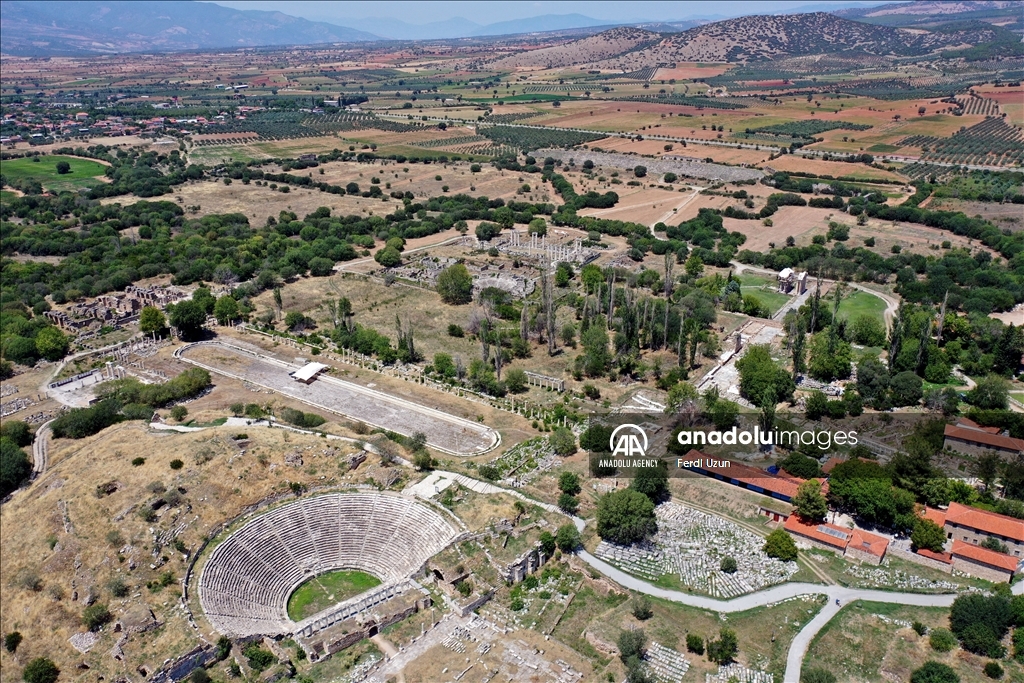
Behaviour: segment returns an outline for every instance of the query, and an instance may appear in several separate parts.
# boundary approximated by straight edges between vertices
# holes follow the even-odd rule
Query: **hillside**
[[[795,15],[743,17],[701,26],[664,39],[660,43],[613,58],[593,61],[592,68],[615,68],[627,71],[679,62],[749,62],[777,57],[821,54],[865,54],[883,56],[912,56],[926,54],[942,48],[992,42],[997,38],[997,28],[978,25],[951,32],[910,31],[847,20],[825,13]]]
[[[216,48],[305,44],[375,40],[372,34],[327,23],[310,21],[274,11],[241,11],[209,3],[178,1],[146,2],[136,3],[89,0],[81,2],[3,2],[0,8],[0,50],[5,54],[24,56],[101,54],[150,51],[164,52]]]
[[[498,69],[505,69],[521,67],[564,67],[582,63],[611,59],[624,53],[634,51],[643,46],[653,44],[662,38],[659,34],[646,30],[628,27],[618,27],[598,34],[556,46],[510,55],[490,63],[488,67]]]
[[[934,16],[957,15],[972,12],[999,10],[1012,10],[1018,3],[1011,0],[972,0],[952,1],[925,0],[920,2],[898,3],[865,8],[852,8],[837,10],[832,13],[840,17],[857,18],[869,18],[900,15],[907,16]]]

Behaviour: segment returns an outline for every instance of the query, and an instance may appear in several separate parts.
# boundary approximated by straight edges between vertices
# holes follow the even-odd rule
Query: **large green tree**
[[[828,512],[827,500],[821,491],[821,483],[813,479],[804,482],[799,486],[797,492],[792,501],[798,515],[807,521],[820,522],[824,520]]]
[[[436,288],[443,302],[452,305],[460,305],[470,303],[472,299],[473,284],[471,275],[465,265],[458,263],[444,269],[438,276]]]
[[[795,543],[790,535],[780,527],[772,531],[767,538],[763,550],[768,556],[785,561],[795,561],[798,553]]]
[[[748,348],[747,352],[735,364],[740,373],[740,391],[742,395],[757,406],[772,405],[791,398],[795,388],[795,383],[787,371],[775,363],[767,346],[755,345]]]
[[[667,465],[659,460],[656,467],[639,467],[630,485],[630,489],[637,491],[645,495],[656,505],[669,498]]]
[[[914,550],[924,549],[936,552],[942,552],[946,539],[946,535],[944,529],[931,520],[922,518],[916,522],[911,536],[912,545]]]
[[[849,343],[837,338],[836,333],[830,328],[813,336],[810,345],[810,354],[808,372],[814,378],[824,382],[830,382],[837,379],[847,379],[851,373],[852,350]]]
[[[237,301],[229,295],[225,295],[217,299],[214,308],[214,314],[218,322],[222,325],[226,325],[238,319],[239,317],[239,307]]]
[[[27,454],[17,444],[14,440],[3,436],[0,440],[0,499],[19,487],[30,475],[32,467]]]
[[[146,306],[141,310],[139,325],[141,331],[146,334],[157,333],[163,334],[167,327],[165,316],[159,308],[152,306]]]
[[[206,312],[201,305],[191,300],[185,300],[173,306],[170,310],[170,323],[178,330],[178,334],[185,340],[193,340],[201,336],[206,319]]]
[[[654,509],[654,503],[644,494],[631,489],[623,489],[606,494],[599,500],[597,510],[597,530],[600,537],[610,542],[622,545],[629,545],[647,539],[657,531],[657,524]]]
[[[40,356],[48,360],[55,361],[61,359],[67,354],[70,344],[70,339],[54,326],[47,326],[40,330],[37,335],[35,341],[37,350]]]

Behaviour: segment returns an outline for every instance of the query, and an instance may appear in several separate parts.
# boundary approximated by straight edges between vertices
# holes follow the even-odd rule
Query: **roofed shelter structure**
[[[311,384],[318,377],[320,373],[330,367],[321,363],[311,362],[296,370],[288,374],[296,380],[305,384]]]

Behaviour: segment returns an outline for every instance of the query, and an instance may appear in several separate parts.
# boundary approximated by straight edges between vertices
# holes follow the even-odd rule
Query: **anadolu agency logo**
[[[627,423],[618,426],[612,431],[609,441],[609,445],[613,456],[636,457],[644,457],[649,444],[646,431],[636,424]],[[623,433],[630,429],[634,433]]]

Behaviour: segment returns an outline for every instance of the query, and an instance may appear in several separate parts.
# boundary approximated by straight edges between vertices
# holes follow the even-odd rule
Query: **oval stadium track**
[[[462,457],[480,455],[496,447],[501,441],[497,431],[480,423],[470,421],[424,405],[323,374],[309,384],[298,382],[288,374],[300,367],[262,353],[221,341],[191,343],[176,350],[175,357],[212,372],[263,387],[323,410],[374,426],[410,436],[420,431],[427,436],[427,445],[446,453]]]

